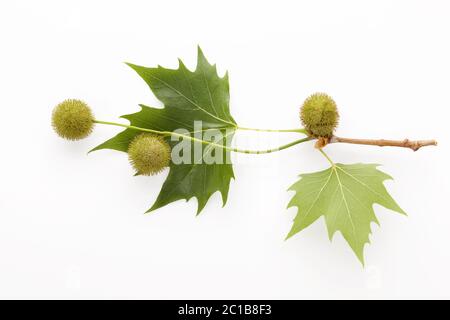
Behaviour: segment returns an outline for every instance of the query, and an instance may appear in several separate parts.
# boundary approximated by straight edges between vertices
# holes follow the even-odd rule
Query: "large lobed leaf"
[[[221,78],[218,76],[216,68],[207,61],[200,48],[198,48],[198,57],[196,70],[192,72],[179,59],[179,67],[175,70],[161,67],[151,68],[128,64],[132,68],[143,78],[157,98],[165,105],[163,109],[148,107],[141,104],[141,111],[121,117],[130,121],[131,125],[139,127],[161,131],[173,131],[179,129],[185,129],[193,133],[195,121],[202,121],[203,130],[216,129],[223,133],[227,130],[227,137],[221,141],[213,141],[217,143],[229,144],[232,138],[236,124],[230,113],[229,106],[229,89],[228,74]],[[154,210],[175,201],[182,199],[188,200],[194,196],[198,201],[197,215],[202,210],[213,193],[220,191],[224,205],[226,204],[230,181],[234,176],[233,169],[231,163],[217,164],[207,164],[202,160],[202,163],[180,164],[171,163],[169,173],[155,202],[148,211]],[[129,145],[133,138],[142,132],[131,129],[127,129],[92,150],[110,149],[127,152]],[[213,152],[213,148],[203,146],[202,158]],[[224,151],[223,159],[229,158],[227,152]],[[173,146],[175,142],[168,140]],[[204,136],[204,140],[211,140]]]
[[[353,164],[349,165],[337,164],[324,171],[300,175],[301,179],[288,189],[296,192],[287,207],[297,207],[298,211],[288,238],[306,228],[323,215],[327,226],[330,241],[336,231],[340,231],[361,262],[364,264],[364,256],[363,252],[365,243],[369,243],[370,225],[372,221],[378,224],[373,208],[373,204],[377,203],[398,213],[405,214],[385,189],[383,182],[392,177],[378,170],[376,164]]]

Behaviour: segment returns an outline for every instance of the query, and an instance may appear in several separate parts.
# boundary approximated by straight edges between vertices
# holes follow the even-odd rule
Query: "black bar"
[[[396,311],[403,316],[410,314],[417,316],[419,312],[427,313],[427,320],[431,314],[448,310],[447,301],[327,301],[271,300],[129,300],[65,300],[53,301],[49,300],[35,301],[0,301],[1,312],[6,315],[6,310],[13,312],[14,318],[26,315],[31,315],[35,318],[40,315],[48,317],[64,318],[68,316],[80,318],[114,316],[114,318],[133,319],[218,319],[300,319],[322,318],[326,316],[337,317],[355,317],[364,320],[375,316],[384,319]]]

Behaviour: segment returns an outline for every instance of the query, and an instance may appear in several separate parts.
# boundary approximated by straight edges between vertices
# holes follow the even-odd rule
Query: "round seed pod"
[[[335,101],[329,96],[323,93],[315,93],[308,97],[303,104],[300,111],[301,122],[310,135],[314,137],[331,137],[338,124],[339,116]]]
[[[62,138],[70,140],[79,140],[85,138],[92,132],[94,125],[94,117],[89,106],[83,101],[75,99],[67,99],[56,106],[53,111],[52,116],[52,125],[56,133]]]
[[[129,161],[138,174],[143,175],[154,175],[162,171],[164,168],[169,166],[171,157],[171,149],[168,143],[160,136],[147,133],[142,133],[134,138],[130,144],[128,150]]]

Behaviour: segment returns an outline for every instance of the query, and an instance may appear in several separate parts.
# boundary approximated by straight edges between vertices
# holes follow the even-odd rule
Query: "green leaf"
[[[369,243],[370,225],[372,221],[379,224],[373,209],[373,204],[377,203],[396,212],[406,215],[389,194],[385,188],[383,182],[392,177],[378,170],[376,164],[354,164],[348,165],[336,164],[324,171],[300,175],[301,179],[288,189],[296,192],[287,207],[297,207],[298,211],[291,229],[287,237],[288,238],[306,228],[323,215],[327,226],[330,242],[336,231],[340,231],[363,265],[364,263],[364,256],[363,252],[365,243]]]
[[[198,48],[198,57],[196,70],[192,72],[179,59],[179,66],[176,70],[159,67],[155,68],[149,68],[128,64],[132,68],[138,73],[149,86],[156,97],[164,104],[164,108],[154,108],[141,105],[141,111],[133,114],[122,116],[134,126],[161,131],[173,131],[179,129],[185,129],[191,133],[195,130],[194,121],[202,121],[202,129],[206,131],[212,129],[218,130],[224,134],[224,139],[213,142],[226,144],[230,143],[237,125],[230,113],[229,106],[229,89],[228,74],[221,78],[217,74],[216,67],[207,61],[200,48]],[[231,163],[217,164],[208,164],[203,161],[192,161],[192,164],[177,164],[171,163],[169,173],[156,201],[148,212],[156,209],[178,200],[183,199],[188,200],[193,197],[197,198],[198,202],[197,214],[201,212],[211,195],[217,191],[221,193],[224,206],[227,200],[230,181],[234,176],[233,169]],[[135,136],[142,132],[131,129],[127,129],[92,150],[110,149],[127,152],[129,144]],[[196,143],[192,143],[192,148],[203,146],[203,153],[196,159],[192,156],[192,160],[203,160],[206,156],[216,152],[213,148]],[[229,153],[222,150],[224,159],[229,159]],[[203,136],[202,140],[213,141],[212,137]],[[173,147],[176,142],[168,140]],[[225,138],[225,131],[228,136]]]

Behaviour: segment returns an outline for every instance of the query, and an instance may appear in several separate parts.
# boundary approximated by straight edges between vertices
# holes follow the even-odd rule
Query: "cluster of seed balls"
[[[160,172],[169,165],[171,157],[171,150],[169,145],[163,137],[153,134],[147,133],[143,133],[136,136],[129,145],[128,152],[129,161],[138,174],[143,175],[154,175]],[[89,106],[82,101],[75,99],[68,99],[57,105],[53,111],[52,118],[52,125],[57,134],[61,137],[70,140],[79,140],[88,136],[92,131],[95,123],[93,114]],[[338,123],[339,117],[336,104],[331,97],[323,93],[317,93],[308,97],[303,104],[300,110],[300,118],[303,125],[311,137],[320,138],[331,138]]]
[[[171,150],[169,144],[165,141],[163,137],[149,133],[143,133],[136,136],[129,145],[128,152],[129,161],[139,175],[154,175],[160,172],[169,165],[171,157]],[[57,105],[53,111],[52,116],[52,125],[56,133],[61,137],[68,140],[80,140],[90,135],[93,130],[94,124],[94,116],[89,106],[82,101],[75,99],[68,99]]]

